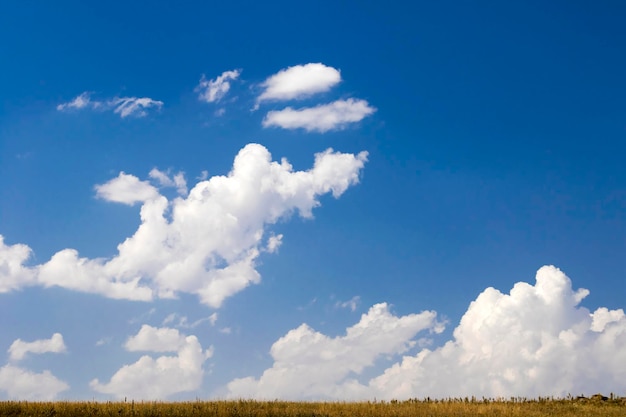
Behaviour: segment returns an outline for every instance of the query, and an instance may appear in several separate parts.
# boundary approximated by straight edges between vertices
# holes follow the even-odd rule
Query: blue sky
[[[479,395],[558,395],[626,391],[625,241],[626,153],[625,7],[619,2],[534,2],[475,3],[448,1],[400,5],[378,2],[230,2],[223,4],[113,1],[102,4],[34,1],[0,5],[0,229],[0,351],[0,399],[182,399],[231,397],[339,400]]]

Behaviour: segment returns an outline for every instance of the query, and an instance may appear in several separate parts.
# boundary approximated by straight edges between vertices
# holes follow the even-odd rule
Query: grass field
[[[236,401],[155,402],[40,402],[8,401],[0,402],[0,416],[44,416],[48,417],[81,416],[138,416],[142,417],[181,416],[204,416],[227,417],[232,416],[261,417],[405,417],[482,416],[571,416],[626,417],[626,398],[603,399],[536,399],[532,400],[519,398],[508,400],[478,400],[474,399],[420,400],[381,402],[366,402],[348,403],[332,402]]]

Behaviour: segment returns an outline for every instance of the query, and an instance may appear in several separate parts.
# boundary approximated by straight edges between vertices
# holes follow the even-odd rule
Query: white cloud
[[[0,368],[0,390],[7,392],[10,399],[47,401],[56,399],[58,394],[69,389],[69,386],[63,381],[57,378],[47,370],[40,373],[36,373],[22,368],[11,365],[6,365]]]
[[[214,79],[207,80],[203,74],[198,86],[194,90],[199,93],[199,100],[207,102],[216,102],[223,98],[230,89],[230,81],[236,80],[242,72],[239,70],[224,71],[222,74]]]
[[[270,253],[276,253],[281,245],[282,245],[282,240],[283,236],[284,235],[281,234],[277,235],[273,235],[268,238],[267,246],[266,250]]]
[[[4,237],[0,234],[0,293],[3,293],[18,289],[24,286],[33,284],[35,280],[35,274],[33,270],[23,265],[32,256],[32,250],[26,245],[21,244],[7,245],[4,242]]]
[[[146,181],[140,181],[136,176],[120,172],[119,176],[104,184],[95,186],[96,196],[105,200],[115,202],[131,205],[137,203],[143,203],[149,200],[157,199],[160,195],[157,189]]]
[[[201,173],[196,179],[202,181],[206,180],[208,178],[209,174],[207,170],[203,170]]]
[[[399,353],[399,349],[383,349],[379,347],[389,339],[389,319],[365,320],[348,330],[348,337],[356,326],[369,337],[356,339],[359,343],[346,342],[347,337],[332,339],[303,326],[290,332],[274,344],[271,352],[275,362],[258,380],[252,377],[237,379],[228,384],[229,394],[234,397],[302,399],[390,399],[463,397],[560,396],[625,391],[626,387],[626,316],[623,310],[598,309],[593,313],[578,304],[589,292],[583,289],[574,292],[568,277],[556,267],[546,266],[538,270],[535,286],[520,281],[507,295],[489,287],[472,302],[454,332],[452,340],[433,350],[423,349],[416,354],[407,356],[364,384],[348,377],[350,373],[356,373],[375,352]],[[403,334],[392,339],[405,348],[416,332],[409,332],[410,325]],[[417,339],[417,347],[428,345],[429,340]],[[435,332],[443,331],[440,323],[430,327]]]
[[[370,106],[366,100],[356,100],[351,98],[346,100],[340,100],[330,103],[307,108],[295,109],[288,107],[282,110],[268,112],[262,123],[264,127],[280,127],[286,129],[295,129],[302,128],[308,131],[315,131],[323,133],[330,130],[335,130],[345,128],[348,124],[358,122],[375,112],[377,110]]]
[[[228,384],[228,396],[232,398],[283,399],[327,399],[350,400],[362,397],[366,387],[360,387],[355,377],[382,356],[401,354],[414,345],[412,340],[417,333],[425,329],[434,328],[436,315],[434,312],[425,312],[398,317],[390,313],[388,304],[382,303],[373,306],[367,314],[363,314],[359,322],[347,330],[345,335],[332,338],[315,331],[305,324],[289,332],[273,344],[270,351],[275,363],[272,367],[264,371],[262,376],[258,379],[251,377],[236,379]]]
[[[164,103],[161,101],[154,100],[146,97],[141,98],[133,97],[125,97],[119,98],[117,97],[106,103],[113,108],[113,112],[120,115],[123,118],[130,116],[143,117],[147,115],[146,109],[153,108],[161,109]]]
[[[225,299],[261,279],[256,267],[257,258],[264,249],[265,236],[270,225],[297,212],[304,217],[312,217],[312,209],[320,205],[318,196],[331,192],[337,199],[348,187],[357,183],[367,158],[366,151],[357,155],[337,153],[331,149],[315,155],[314,167],[306,171],[295,171],[287,161],[273,162],[267,149],[260,145],[250,144],[243,148],[235,158],[232,170],[227,176],[215,176],[194,186],[186,198],[177,197],[170,202],[149,184],[125,173],[96,189],[99,197],[128,204],[141,201],[141,224],[135,234],[118,245],[118,254],[110,259],[82,259],[74,248],[58,251],[47,263],[29,268],[22,265],[29,250],[26,246],[1,247],[3,256],[12,267],[0,270],[0,289],[15,290],[27,285],[57,286],[84,292],[97,293],[113,298],[136,300],[149,300],[156,296],[170,298],[181,292],[197,294],[203,303],[218,308]],[[35,274],[30,280],[23,282],[15,275]]]
[[[151,289],[140,284],[141,277],[136,275],[126,277],[110,274],[106,269],[107,264],[104,259],[96,259],[80,258],[77,251],[73,249],[65,249],[58,252],[46,263],[34,268],[37,272],[36,283],[45,287],[58,286],[64,288],[82,292],[102,294],[110,298],[143,301],[151,300],[153,296]]]
[[[311,96],[317,93],[326,92],[341,81],[341,76],[339,70],[319,63],[308,63],[310,64],[293,66],[282,70],[266,79],[261,85],[265,89],[257,99],[257,103],[269,100],[282,100],[299,99]]]
[[[144,324],[136,335],[129,338],[125,344],[125,348],[129,351],[141,351],[164,352],[178,351],[186,343],[185,338],[177,329],[164,327],[165,328],[157,328]]]
[[[140,98],[136,97],[116,97],[102,101],[98,100],[91,100],[91,92],[83,92],[71,101],[57,105],[56,109],[61,112],[72,110],[90,109],[104,111],[111,110],[122,118],[130,116],[143,117],[147,115],[147,109],[154,108],[161,109],[164,103],[160,101],[145,97]]]
[[[218,316],[216,312],[206,317],[198,319],[192,322],[190,322],[187,316],[183,316],[176,313],[171,313],[163,320],[162,325],[166,325],[171,324],[178,328],[192,329],[197,327],[203,323],[208,322],[212,326],[214,326]],[[177,319],[179,321],[174,324]]]
[[[50,339],[43,339],[32,342],[25,342],[20,339],[15,340],[10,347],[8,351],[9,353],[9,359],[12,361],[17,361],[21,360],[29,353],[41,354],[44,353],[59,353],[66,352],[66,347],[64,343],[63,336],[59,333],[54,333]]]
[[[538,270],[534,286],[521,282],[515,285],[508,295],[489,287],[472,303],[454,332],[454,339],[435,351],[424,350],[415,356],[406,357],[369,384],[379,398],[433,397],[470,395],[495,397],[524,396],[532,397],[553,395],[558,396],[622,391],[626,389],[626,318],[623,311],[601,308],[592,313],[577,304],[588,294],[587,290],[572,291],[570,279],[556,267],[547,266]]]
[[[65,111],[69,109],[82,109],[86,107],[90,107],[95,108],[99,107],[103,103],[96,101],[92,101],[90,97],[92,93],[84,92],[79,95],[69,102],[60,104],[56,107],[58,111]]]
[[[10,399],[29,400],[52,400],[56,398],[59,393],[69,389],[69,386],[63,381],[57,378],[48,370],[38,373],[11,364],[7,364],[0,368],[0,391],[5,391],[8,395]],[[25,358],[27,354],[59,353],[66,352],[67,349],[64,343],[63,336],[59,333],[54,333],[50,339],[43,339],[30,342],[25,342],[18,338],[13,342],[8,350],[9,356],[9,361],[16,362]]]
[[[116,372],[108,383],[102,384],[97,378],[91,381],[90,386],[93,390],[105,394],[110,394],[118,398],[127,397],[135,399],[142,399],[161,400],[172,394],[197,390],[201,385],[204,374],[203,365],[213,354],[213,347],[203,350],[196,336],[184,336],[175,329],[167,328],[156,328],[144,325],[136,336],[130,337],[126,345],[127,350],[177,351],[176,356],[161,356],[155,359],[148,355],[144,355],[136,363],[125,365]]]

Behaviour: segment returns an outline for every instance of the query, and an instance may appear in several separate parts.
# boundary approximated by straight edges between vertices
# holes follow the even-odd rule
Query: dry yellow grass
[[[583,400],[569,399],[537,399],[533,400],[521,399],[501,400],[452,399],[446,400],[413,400],[407,401],[342,403],[338,402],[233,401],[157,402],[40,402],[8,401],[0,402],[0,417],[23,416],[70,417],[87,416],[118,416],[156,417],[167,416],[260,417],[410,417],[489,416],[533,417],[537,416],[583,416],[622,417],[626,416],[626,399],[587,399]]]

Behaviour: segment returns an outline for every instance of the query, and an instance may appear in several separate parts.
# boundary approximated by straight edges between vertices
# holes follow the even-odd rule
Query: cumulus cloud
[[[8,351],[9,353],[9,359],[12,361],[17,361],[21,360],[29,353],[41,354],[44,353],[59,353],[66,352],[66,347],[64,343],[63,336],[59,333],[54,333],[50,339],[43,339],[32,342],[25,342],[20,339],[15,340],[10,347]]]
[[[101,383],[97,378],[91,381],[90,386],[93,390],[105,394],[109,394],[118,398],[127,397],[135,399],[145,399],[160,400],[176,393],[193,391],[198,389],[201,385],[204,374],[203,365],[213,354],[213,347],[204,351],[195,335],[186,336],[171,328],[155,328],[145,324],[136,335],[129,338],[125,346],[128,351],[144,350],[156,352],[174,351],[178,353],[174,356],[161,356],[155,359],[147,354],[143,356],[133,364],[125,365],[116,372],[108,383]]]
[[[45,287],[51,287],[56,286],[81,292],[102,294],[115,299],[126,299],[140,301],[149,301],[153,298],[152,290],[142,285],[139,276],[124,278],[108,273],[105,260],[100,258],[96,259],[81,258],[75,249],[64,249],[54,254],[47,263],[35,267],[37,274],[36,283]]]
[[[363,397],[367,388],[360,387],[355,377],[367,367],[372,366],[377,359],[384,355],[393,355],[405,352],[415,344],[411,341],[417,333],[423,330],[436,328],[436,314],[430,311],[398,317],[390,313],[387,303],[375,304],[354,326],[347,329],[345,335],[332,338],[316,331],[305,324],[289,332],[273,344],[270,352],[274,362],[272,367],[264,371],[261,377],[257,379],[251,377],[236,379],[228,384],[228,396],[233,398],[284,399],[334,399],[347,400]]]
[[[346,100],[340,100],[330,103],[307,108],[295,109],[288,107],[282,110],[268,112],[262,123],[263,127],[280,127],[286,129],[295,129],[302,128],[309,132],[314,131],[323,133],[331,130],[335,130],[345,128],[348,124],[357,122],[374,113],[376,109],[370,106],[367,101],[354,99],[351,98]]]
[[[8,245],[4,243],[4,237],[0,234],[0,293],[3,293],[18,289],[24,286],[33,284],[35,281],[35,272],[24,265],[32,255],[32,250],[26,245],[20,244]]]
[[[204,74],[195,90],[198,94],[199,100],[207,102],[216,102],[222,99],[230,89],[230,81],[236,80],[242,72],[239,70],[224,71],[222,74],[214,79],[207,80]]]
[[[626,390],[626,318],[623,311],[600,308],[593,313],[578,304],[589,292],[583,289],[574,291],[569,278],[557,268],[548,265],[537,272],[535,286],[520,281],[507,295],[489,287],[471,304],[454,332],[454,339],[434,351],[424,350],[399,362],[371,381],[371,388],[382,398],[432,397],[473,395],[494,397],[555,395],[559,396],[605,392],[617,392]]]
[[[124,347],[129,351],[143,351],[164,352],[177,351],[186,343],[185,338],[177,329],[164,327],[165,328],[157,328],[144,324],[136,335],[129,338]]]
[[[57,105],[56,110],[63,112],[73,110],[90,109],[104,111],[110,110],[124,118],[129,116],[142,117],[147,116],[147,110],[151,108],[161,109],[164,103],[147,97],[116,97],[105,100],[92,100],[90,92],[83,92],[71,101]]]
[[[0,391],[5,391],[8,395],[10,399],[31,400],[52,400],[56,398],[59,393],[69,389],[69,385],[56,377],[48,370],[38,373],[16,366],[13,362],[0,367]],[[27,354],[59,353],[67,351],[64,342],[63,337],[60,333],[56,333],[49,339],[43,339],[30,342],[25,342],[20,339],[15,340],[11,345],[8,351],[10,361],[15,362],[19,361],[25,358]]]
[[[537,272],[535,286],[522,282],[516,284],[507,295],[493,288],[486,288],[471,304],[454,331],[452,340],[433,350],[423,348],[414,355],[407,355],[365,384],[344,377],[350,371],[357,373],[359,367],[351,365],[360,358],[369,357],[362,352],[365,346],[380,346],[387,338],[385,320],[375,320],[384,330],[376,328],[366,342],[330,344],[331,339],[304,326],[290,332],[274,344],[271,351],[275,362],[258,380],[252,377],[233,380],[228,386],[231,396],[272,398],[313,399],[390,399],[462,397],[469,396],[485,397],[590,395],[599,392],[620,392],[626,390],[626,316],[623,310],[612,310],[602,307],[592,313],[579,305],[589,291],[582,289],[573,291],[570,279],[560,270],[552,266],[544,266]],[[419,326],[395,340],[407,347]],[[387,353],[396,353],[400,350],[388,349]],[[417,347],[426,345],[418,340]]]
[[[267,78],[261,85],[264,89],[257,99],[257,103],[269,100],[285,100],[305,98],[318,93],[325,92],[329,90],[341,81],[340,71],[332,67],[319,63],[311,63],[304,65],[298,65],[286,68]]]
[[[10,399],[29,400],[36,400],[40,401],[53,400],[57,398],[58,394],[69,389],[69,385],[63,381],[57,378],[47,370],[40,373],[36,373],[13,365],[6,365],[0,368],[0,390],[5,391],[8,395]]]
[[[133,205],[137,203],[143,203],[147,201],[157,199],[160,195],[158,190],[147,181],[141,181],[135,176],[120,172],[119,176],[104,184],[95,186],[96,196],[108,201],[121,203],[129,205]]]
[[[24,267],[25,256],[30,250],[25,246],[2,247],[0,265],[11,265],[0,270],[0,287],[8,291],[31,285],[56,286],[84,292],[96,293],[117,299],[149,300],[155,297],[174,297],[180,292],[195,294],[207,305],[218,308],[226,298],[261,280],[256,267],[257,257],[268,248],[277,248],[277,237],[266,239],[268,226],[297,212],[301,217],[312,217],[312,209],[320,205],[317,197],[330,192],[336,199],[359,180],[359,175],[367,159],[367,153],[345,154],[329,150],[316,154],[313,167],[306,171],[297,171],[284,159],[279,163],[272,160],[269,151],[261,145],[251,144],[243,148],[236,157],[231,172],[225,176],[215,176],[196,184],[185,198],[178,197],[170,201],[149,184],[125,173],[95,189],[101,198],[126,204],[141,202],[141,224],[133,236],[118,245],[118,254],[111,258],[81,258],[75,249],[64,249],[54,254],[48,262],[32,267]],[[26,277],[32,274],[32,278],[22,282],[17,275]]]

